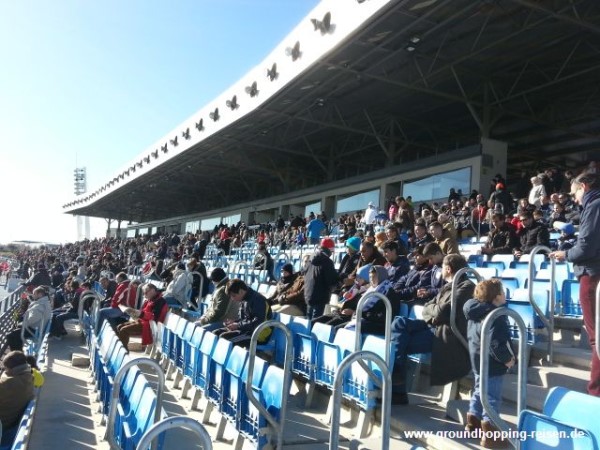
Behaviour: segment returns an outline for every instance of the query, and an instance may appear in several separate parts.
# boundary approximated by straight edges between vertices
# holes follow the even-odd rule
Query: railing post
[[[472,273],[476,278],[478,282],[483,280],[483,278],[475,269],[468,267],[459,270],[454,276],[452,281],[451,294],[451,300],[450,323],[451,329],[454,334],[468,352],[468,343],[466,339],[462,334],[458,328],[456,323],[457,309],[456,294],[458,283],[463,274]]]
[[[545,251],[549,253],[552,251],[549,247],[540,245],[533,248],[530,254],[530,258],[528,267],[529,271],[529,276],[528,293],[529,301],[537,315],[547,328],[548,332],[548,352],[547,361],[549,364],[553,364],[553,344],[554,322],[555,294],[555,277],[556,263],[555,259],[551,258],[551,270],[549,312],[548,318],[538,305],[533,296],[533,281],[535,274],[535,255],[541,251]]]
[[[162,402],[165,383],[165,378],[163,370],[157,362],[149,358],[144,357],[131,360],[122,365],[114,378],[109,411],[108,421],[106,431],[107,437],[111,450],[120,450],[121,448],[118,443],[114,434],[114,428],[117,411],[117,405],[119,401],[119,393],[121,384],[128,370],[134,366],[148,366],[154,369],[158,379],[158,383],[156,395],[156,404],[154,421],[155,425],[160,420],[162,407]],[[156,448],[156,443],[153,443],[153,450]]]
[[[520,315],[516,312],[507,308],[497,308],[488,315],[483,321],[481,333],[480,370],[480,397],[484,409],[492,421],[501,431],[507,432],[511,429],[501,418],[498,412],[493,409],[490,404],[488,398],[489,357],[492,334],[492,325],[499,316],[506,315],[511,316],[516,323],[519,330],[518,370],[517,395],[517,416],[518,418],[526,403],[527,394],[526,389],[527,380],[526,339],[526,326]],[[518,439],[510,439],[511,444],[518,449]]]
[[[386,311],[385,322],[385,348],[388,349],[385,357],[385,361],[388,366],[390,365],[390,351],[389,353],[391,338],[392,308],[389,299],[383,294],[376,292],[370,292],[359,300],[356,309],[356,322],[355,345],[355,353],[361,350],[362,339],[361,334],[361,328],[362,310],[367,300],[372,297],[376,297],[384,303]]]
[[[177,428],[183,428],[193,431],[199,438],[201,447],[205,450],[212,450],[212,444],[211,437],[203,426],[197,421],[189,417],[183,416],[179,416],[175,417],[168,417],[152,425],[141,438],[137,448],[141,450],[145,450],[160,434],[170,429]]]
[[[274,429],[277,436],[277,449],[281,450],[283,445],[283,433],[287,409],[287,401],[285,397],[289,392],[291,381],[291,372],[293,353],[293,339],[290,329],[284,324],[278,321],[270,320],[260,324],[254,331],[251,338],[249,346],[248,372],[245,387],[246,394],[249,400],[265,418]],[[284,366],[283,367],[284,374],[282,398],[283,397],[279,421],[279,424],[275,419],[255,397],[252,391],[252,383],[256,354],[256,348],[258,341],[258,337],[262,330],[269,327],[278,328],[283,332],[286,340]]]
[[[333,407],[329,445],[329,450],[337,450],[339,446],[340,406],[342,394],[342,385],[345,373],[354,361],[360,361],[369,360],[377,364],[381,371],[383,376],[382,399],[382,421],[381,425],[382,433],[382,450],[389,450],[390,429],[391,407],[391,374],[387,365],[377,354],[369,351],[359,351],[346,356],[341,362],[335,375],[333,387]],[[374,378],[375,383],[379,383],[377,377],[370,372],[369,376]]]

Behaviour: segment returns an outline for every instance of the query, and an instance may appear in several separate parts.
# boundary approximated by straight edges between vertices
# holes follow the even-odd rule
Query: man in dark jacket
[[[237,320],[224,322],[225,327],[214,331],[215,334],[230,341],[236,345],[244,346],[248,345],[255,330],[260,324],[267,320],[271,319],[272,315],[271,309],[265,297],[251,288],[243,281],[239,279],[232,279],[227,283],[226,292],[229,296],[230,300],[236,303],[240,303],[240,306]],[[266,342],[272,331],[268,328],[263,331],[259,337],[258,342],[262,343]]]
[[[469,372],[470,364],[468,351],[454,334],[450,326],[450,320],[452,281],[455,274],[461,269],[467,267],[467,262],[461,255],[451,254],[444,257],[442,268],[442,275],[446,283],[435,298],[424,305],[422,312],[422,319],[412,319],[405,317],[396,317],[392,324],[392,334],[391,343],[395,358],[393,377],[393,404],[408,404],[406,389],[406,363],[408,354],[423,353],[431,353],[431,385],[443,385],[461,378]],[[462,311],[465,302],[472,297],[475,286],[464,274],[458,282],[456,295],[457,311]],[[467,323],[464,314],[457,314],[457,325],[461,335],[466,336]]]
[[[524,254],[528,254],[537,246],[550,246],[548,227],[534,220],[532,213],[526,212],[520,213],[520,220],[523,225],[523,228],[519,234],[520,243],[521,244],[514,248],[513,253],[516,258],[520,258]]]
[[[600,280],[600,240],[597,236],[600,228],[600,180],[597,173],[584,173],[576,178],[571,187],[571,192],[577,202],[582,205],[578,240],[575,246],[568,250],[554,252],[549,255],[559,261],[565,260],[574,263],[574,273],[580,283],[579,300],[582,308],[584,323],[589,337],[592,353],[590,380],[588,384],[588,394],[600,397],[600,360],[596,351],[597,342],[595,340],[595,318],[600,312],[595,309],[595,296],[596,288]]]
[[[505,215],[501,213],[494,213],[492,216],[493,230],[488,234],[488,238],[485,245],[481,249],[481,253],[485,255],[506,254],[511,254],[513,249],[517,244],[517,240],[514,227],[505,221]]]
[[[35,288],[39,286],[51,286],[52,282],[51,278],[44,264],[39,264],[33,276],[24,283],[25,288]]]
[[[338,281],[338,274],[331,259],[331,257],[335,244],[331,238],[325,238],[321,241],[320,248],[309,262],[306,267],[304,278],[304,296],[307,307],[307,315],[310,320],[314,319],[323,315],[325,306],[330,301],[331,293]]]

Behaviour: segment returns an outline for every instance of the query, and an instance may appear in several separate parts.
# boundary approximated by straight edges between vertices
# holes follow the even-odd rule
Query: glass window
[[[336,207],[336,214],[340,214],[348,212],[353,212],[363,210],[365,210],[369,202],[373,202],[373,205],[379,206],[379,198],[380,192],[379,188],[374,190],[357,194],[338,200]]]
[[[312,212],[316,215],[320,214],[322,210],[321,207],[321,201],[319,201],[312,204],[306,205],[304,212],[304,217],[308,217],[311,212]]]
[[[158,227],[155,226],[150,229],[150,234],[153,235],[157,234],[158,230]]]
[[[458,193],[459,188],[464,195],[468,196],[471,190],[470,179],[471,181],[471,168],[467,167],[453,171],[432,175],[421,179],[408,181],[404,183],[403,192],[404,197],[412,196],[413,202],[418,202],[429,201],[435,199],[447,198],[449,194],[450,188],[454,188]]]
[[[130,238],[134,238],[136,234],[136,229],[128,229],[127,232],[127,237]]]
[[[241,221],[241,214],[233,214],[235,215],[228,216],[223,218],[223,223],[227,225],[235,225],[239,222]]]
[[[198,220],[194,221],[186,222],[185,228],[185,232],[195,234],[200,228],[200,221]]]
[[[211,232],[215,228],[214,227],[219,225],[221,221],[221,218],[218,217],[214,218],[201,220],[201,228],[203,231],[207,231]]]

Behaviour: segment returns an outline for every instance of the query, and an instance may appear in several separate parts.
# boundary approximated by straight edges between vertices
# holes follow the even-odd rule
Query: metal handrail
[[[260,324],[254,331],[251,338],[249,347],[248,371],[245,386],[246,394],[250,402],[256,407],[259,412],[275,430],[277,437],[277,450],[282,449],[283,443],[283,433],[287,409],[287,401],[285,398],[289,392],[291,381],[291,372],[293,353],[293,340],[291,330],[282,323],[275,320],[270,320]],[[284,375],[282,396],[284,397],[280,411],[279,424],[275,419],[259,401],[255,396],[252,390],[252,383],[256,354],[256,348],[258,341],[258,337],[262,330],[270,327],[279,328],[284,334],[286,340],[285,353],[285,357],[283,367]]]
[[[381,425],[382,433],[382,450],[389,450],[391,409],[391,374],[387,365],[381,357],[370,351],[359,351],[346,356],[341,362],[336,372],[333,385],[333,406],[329,446],[330,450],[337,450],[339,446],[340,408],[341,399],[343,391],[342,386],[345,373],[354,361],[362,362],[369,360],[377,364],[381,370],[383,376]],[[368,375],[375,378],[374,381],[379,384],[379,378],[372,374],[372,372]]]
[[[600,360],[600,349],[599,345],[600,339],[600,281],[596,287],[595,310],[595,346],[596,354]]]
[[[540,251],[553,252],[549,247],[540,245],[533,248],[530,254],[530,258],[528,266],[529,272],[528,297],[531,305],[538,316],[548,331],[548,352],[547,361],[549,364],[553,364],[553,344],[554,322],[555,294],[555,281],[556,261],[554,258],[550,258],[551,265],[550,296],[549,313],[547,317],[535,301],[533,297],[533,281],[535,273],[535,260],[534,256]]]
[[[248,280],[249,272],[249,268],[248,263],[244,260],[239,260],[234,264],[232,272],[235,275],[239,273],[240,274],[242,273],[240,269],[241,266],[244,270],[244,280],[247,284]]]
[[[90,310],[90,319],[93,318],[92,314],[94,310],[96,304],[100,302],[101,298],[97,292],[91,290],[87,290],[82,292],[80,296],[78,308],[78,318],[80,327],[83,334],[85,327],[83,323],[83,312],[86,300],[91,297],[95,300],[94,301]],[[93,327],[96,324],[92,324]]]
[[[129,369],[134,366],[149,366],[155,370],[158,380],[158,384],[156,394],[156,404],[154,418],[154,425],[160,421],[162,407],[163,395],[165,383],[165,375],[160,365],[155,360],[145,357],[130,360],[122,365],[114,378],[110,404],[108,420],[106,432],[106,437],[109,443],[111,450],[120,450],[121,448],[118,443],[114,434],[114,428],[117,412],[117,406],[119,402],[119,393],[121,384]],[[152,443],[153,450],[156,448],[156,443]]]
[[[178,416],[174,417],[168,417],[152,425],[141,438],[137,447],[139,449],[147,449],[150,444],[162,433],[170,429],[177,428],[185,428],[195,433],[199,438],[201,447],[205,450],[212,450],[212,442],[210,436],[202,424],[192,418],[184,416]]]
[[[480,369],[480,397],[484,410],[499,430],[507,432],[512,428],[502,420],[499,414],[490,406],[488,395],[489,357],[492,334],[491,326],[498,317],[502,315],[506,315],[512,317],[516,324],[519,330],[518,365],[517,400],[517,417],[519,417],[521,412],[526,404],[527,392],[527,363],[526,359],[527,355],[526,342],[526,326],[521,316],[515,311],[505,308],[497,308],[488,315],[484,320],[482,325],[481,334]],[[508,439],[515,448],[518,448],[518,439]]]
[[[459,279],[461,278],[463,274],[472,273],[479,283],[483,278],[475,269],[468,267],[458,270],[454,276],[452,281],[451,294],[450,326],[453,333],[458,339],[461,343],[465,349],[469,349],[467,340],[461,333],[456,323],[457,308],[456,295],[457,288]]]
[[[386,309],[385,324],[385,348],[390,349],[391,335],[392,309],[389,299],[383,294],[376,292],[371,292],[360,298],[356,308],[355,347],[355,353],[361,350],[362,341],[361,330],[362,325],[361,323],[363,306],[370,297],[376,297],[384,303]],[[390,365],[390,354],[389,350],[386,354],[385,360],[386,364]]]

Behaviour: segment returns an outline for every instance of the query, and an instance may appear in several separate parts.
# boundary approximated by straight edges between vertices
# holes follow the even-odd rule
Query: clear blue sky
[[[152,0],[58,1],[24,0],[0,2],[0,178],[3,188],[0,225],[0,243],[21,239],[68,242],[76,239],[75,219],[62,213],[61,205],[73,199],[73,168],[84,165],[88,172],[88,190],[92,191],[143,150],[230,86],[265,57],[320,1],[316,0],[189,0],[170,2]],[[102,233],[106,226],[104,221],[94,221],[93,236]]]

